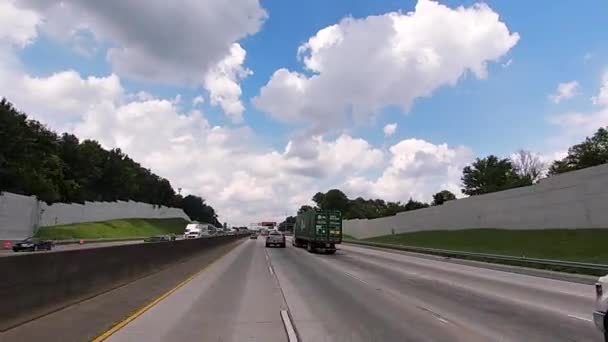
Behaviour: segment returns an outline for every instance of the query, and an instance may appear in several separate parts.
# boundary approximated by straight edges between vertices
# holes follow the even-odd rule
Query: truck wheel
[[[335,254],[336,252],[335,248],[334,250],[329,250],[328,249],[327,254]]]
[[[281,246],[281,248],[286,248],[286,243],[283,243]]]

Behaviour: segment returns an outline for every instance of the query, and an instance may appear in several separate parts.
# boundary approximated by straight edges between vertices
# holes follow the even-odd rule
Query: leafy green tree
[[[317,208],[322,208],[325,196],[325,194],[321,192],[317,192],[312,198],[312,201],[316,203]]]
[[[219,227],[221,225],[217,219],[214,209],[206,204],[204,199],[198,196],[189,195],[183,198],[182,204],[182,208],[187,215],[193,220],[201,222],[213,224]]]
[[[337,189],[332,189],[327,192],[323,197],[323,199],[320,208],[326,210],[339,210],[342,212],[347,212],[349,205],[349,200],[345,194],[341,190]]]
[[[381,199],[366,199],[359,197],[353,200],[348,199],[346,195],[341,191],[336,188],[325,193],[318,193],[313,197],[313,201],[319,201],[319,205],[321,209],[337,209],[342,211],[342,215],[344,219],[370,219],[394,215],[400,212],[428,207],[428,204],[411,199],[405,204],[398,202],[387,202]]]
[[[315,209],[311,206],[307,205],[302,205],[298,211],[296,212],[299,214],[307,211],[310,210]]]
[[[462,180],[464,187],[461,192],[468,195],[477,195],[499,191],[532,184],[532,181],[526,177],[522,178],[517,173],[509,159],[500,159],[493,154],[483,159],[477,158],[473,164],[464,168],[463,173]]]
[[[429,207],[429,204],[423,202],[415,201],[411,197],[405,205],[405,211],[415,210]]]
[[[432,205],[436,206],[437,205],[441,205],[446,202],[451,200],[455,200],[457,198],[454,194],[447,190],[443,190],[433,195],[433,200]]]
[[[550,168],[549,173],[553,175],[594,166],[608,163],[608,127],[598,129],[592,137],[587,137],[584,141],[569,148],[567,156],[561,160],[554,161]]]
[[[278,228],[276,228],[280,231],[293,231],[293,227],[295,226],[296,221],[296,217],[294,216],[288,216],[283,222],[279,223]]]

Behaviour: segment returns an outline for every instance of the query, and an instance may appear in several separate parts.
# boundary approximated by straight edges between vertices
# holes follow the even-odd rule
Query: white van
[[[184,236],[185,239],[189,239],[198,238],[204,236],[210,236],[216,234],[216,227],[210,224],[205,224],[193,223],[187,225],[185,229]]]

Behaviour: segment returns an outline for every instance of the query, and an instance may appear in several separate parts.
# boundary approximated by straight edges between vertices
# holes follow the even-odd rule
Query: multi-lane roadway
[[[317,255],[293,247],[266,249],[261,238],[257,240],[247,240],[198,274],[184,285],[142,313],[131,317],[109,336],[108,341],[286,341],[297,331],[299,341],[602,341],[601,336],[595,329],[591,320],[594,300],[593,286],[448,262],[438,259],[345,245],[334,255]]]

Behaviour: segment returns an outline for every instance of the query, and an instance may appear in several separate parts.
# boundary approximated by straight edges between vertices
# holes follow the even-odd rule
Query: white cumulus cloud
[[[591,99],[594,104],[602,106],[608,106],[608,71],[603,74],[602,80],[602,84],[599,91],[598,95],[595,96]]]
[[[394,12],[362,18],[345,18],[338,23],[320,30],[298,49],[298,55],[308,72],[303,73],[282,68],[275,71],[253,102],[257,108],[282,121],[297,121],[310,123],[318,128],[339,124],[351,115],[358,122],[388,106],[395,105],[407,111],[416,98],[430,95],[441,86],[453,85],[468,72],[479,78],[486,78],[488,62],[497,61],[517,43],[520,35],[511,32],[494,11],[485,4],[478,4],[471,7],[451,8],[429,0],[419,0],[413,12]]]
[[[574,97],[577,93],[579,89],[579,83],[576,81],[569,81],[571,82],[559,83],[554,94],[549,95],[549,99],[556,104],[558,104],[563,100],[568,99]]]
[[[601,76],[602,83],[597,94],[591,98],[592,102],[599,107],[589,111],[576,111],[555,115],[549,118],[549,122],[559,127],[560,131],[548,140],[555,145],[557,150],[563,151],[573,144],[578,143],[586,137],[591,135],[596,132],[598,128],[608,126],[608,71]]]
[[[204,103],[204,99],[201,95],[197,96],[192,100],[192,104],[193,106],[197,106],[203,103]]]
[[[383,130],[385,137],[391,136],[395,133],[398,126],[398,124],[396,123],[392,123],[384,126]]]
[[[212,105],[220,105],[224,112],[235,122],[241,122],[244,106],[240,100],[241,92],[240,81],[252,73],[252,71],[242,66],[245,60],[246,52],[238,43],[234,43],[230,49],[230,53],[209,71],[205,77],[204,85],[210,94],[210,100]]]
[[[37,35],[36,29],[37,25],[41,23],[41,18],[36,12],[25,9],[21,9],[15,6],[16,1],[6,0],[2,0],[0,3],[0,42],[13,44],[19,47],[24,47],[30,43]]]
[[[23,45],[27,43],[32,34],[28,29],[30,21],[39,22],[38,28],[52,38],[67,42],[74,46],[82,46],[90,43],[82,40],[92,39],[99,43],[109,46],[106,57],[114,73],[120,76],[166,84],[203,85],[210,93],[212,104],[219,104],[227,115],[237,121],[242,115],[242,105],[239,99],[241,92],[239,82],[251,72],[243,66],[245,51],[235,42],[259,31],[267,15],[257,0],[179,0],[175,1],[153,0],[143,2],[115,0],[100,1],[78,0],[71,1],[49,0],[23,0],[15,1],[3,0],[1,6],[6,7],[6,3],[20,11],[19,15],[11,15],[11,20],[4,22],[0,19],[0,33],[4,25],[22,25],[23,29],[10,29],[12,39]]]
[[[407,201],[410,197],[417,200],[430,201],[433,193],[443,190],[448,190],[457,195],[461,195],[460,189],[462,170],[473,159],[472,152],[469,148],[462,146],[451,147],[446,144],[437,145],[420,139],[405,139],[389,148],[391,155],[389,164],[378,178],[372,179],[360,176],[351,177],[346,181],[345,186],[349,194],[355,194],[395,201]]]

